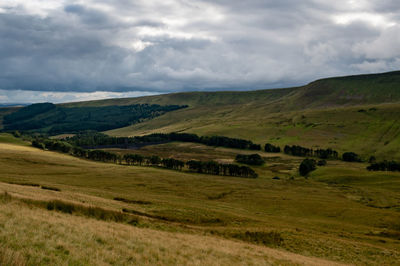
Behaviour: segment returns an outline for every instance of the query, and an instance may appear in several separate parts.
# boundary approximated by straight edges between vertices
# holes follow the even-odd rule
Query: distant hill
[[[204,135],[221,135],[249,139],[260,144],[268,142],[283,146],[287,144],[297,144],[310,147],[332,147],[342,152],[350,150],[355,151],[365,156],[374,155],[383,158],[400,158],[400,72],[321,79],[304,86],[295,88],[253,91],[245,92],[201,92],[181,93],[126,99],[117,99],[73,104],[78,105],[84,105],[105,106],[111,104],[145,103],[160,104],[189,104],[189,108],[176,111],[143,123],[106,132],[111,135],[122,136],[143,135],[158,132],[186,132]]]
[[[66,133],[74,133],[87,130],[103,131],[122,127],[137,123],[145,119],[150,119],[171,111],[178,110],[187,106],[170,105],[166,106],[142,104],[129,105],[125,106],[86,107],[70,107],[58,106],[51,103],[40,103],[21,108],[15,112],[4,115],[3,120],[4,130],[9,131],[15,130],[48,133],[52,135]]]
[[[96,106],[123,105],[143,103],[164,105],[173,104],[186,104],[193,107],[216,104],[214,105],[259,104],[273,104],[274,107],[279,107],[279,111],[284,110],[292,110],[308,108],[322,108],[332,106],[343,106],[384,103],[392,103],[400,101],[400,71],[386,73],[329,78],[318,80],[304,86],[292,88],[249,91],[197,92],[186,92],[134,98],[109,99],[104,100],[68,103],[62,105],[69,106]],[[270,111],[274,111],[273,107]]]
[[[177,110],[125,127],[115,126],[105,133],[118,136],[142,135],[160,132],[185,132],[203,135],[218,135],[248,139],[260,144],[268,142],[279,145],[294,144],[312,147],[332,147],[339,151],[355,151],[367,156],[372,154],[387,158],[400,158],[400,71],[386,73],[329,78],[318,80],[304,86],[292,88],[249,91],[195,92],[175,93],[152,96],[69,103],[56,105],[60,108],[97,108],[101,110],[107,106],[123,106],[139,104],[155,104],[163,106],[174,105],[188,105],[188,108]]]

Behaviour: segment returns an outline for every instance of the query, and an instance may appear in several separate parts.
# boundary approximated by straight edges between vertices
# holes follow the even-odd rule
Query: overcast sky
[[[0,103],[15,102],[35,102],[48,101],[57,102],[116,97],[136,96],[179,91],[206,90],[245,90],[282,87],[305,84],[315,79],[331,76],[390,71],[400,69],[400,0],[225,0],[67,0],[0,0]]]

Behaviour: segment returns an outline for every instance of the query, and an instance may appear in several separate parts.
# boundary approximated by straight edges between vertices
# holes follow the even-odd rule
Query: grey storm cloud
[[[4,0],[0,4],[0,90],[68,92],[87,92],[104,91],[115,92],[142,91],[148,93],[193,90],[239,89],[243,90],[279,87],[303,84],[320,77],[395,70],[400,68],[400,2],[396,0],[371,1],[365,0],[354,1],[344,0],[335,1],[311,0],[251,0],[247,1],[229,0],[199,0],[195,1],[175,0],[163,1],[159,0],[135,1],[120,0],[58,1],[54,0],[42,1]]]

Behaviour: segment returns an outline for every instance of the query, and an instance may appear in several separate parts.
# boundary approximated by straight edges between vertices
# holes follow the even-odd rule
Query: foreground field
[[[99,221],[82,217],[59,213],[50,212],[30,207],[13,200],[6,202],[0,202],[0,225],[2,229],[0,233],[0,265],[38,265],[42,264],[55,265],[105,265],[110,264],[125,265],[129,264],[152,265],[197,265],[201,264],[214,265],[228,264],[253,265],[301,264],[314,265],[336,265],[335,263],[321,259],[311,258],[283,251],[265,247],[196,234],[163,231],[151,229],[134,227],[129,225]],[[1,189],[14,190],[14,187],[0,184]],[[34,192],[43,197],[40,192]],[[20,189],[18,193],[24,193]]]
[[[4,260],[32,264],[42,263],[57,264],[66,261],[70,264],[203,264],[326,264],[330,262],[365,264],[396,264],[400,259],[400,215],[399,211],[400,173],[366,172],[364,164],[347,164],[337,161],[329,161],[327,167],[318,169],[307,180],[298,176],[295,169],[290,170],[278,180],[271,179],[277,174],[266,167],[275,161],[267,162],[264,174],[255,180],[194,174],[147,167],[136,167],[92,162],[61,154],[36,149],[16,143],[12,137],[7,136],[8,143],[0,143],[0,192],[3,196],[0,205],[0,257]],[[82,213],[54,212],[42,207],[55,200],[85,206],[96,207],[134,217],[136,222],[132,224],[103,221],[101,215],[91,218]],[[217,150],[229,159],[229,150]],[[274,160],[293,160],[289,157]]]

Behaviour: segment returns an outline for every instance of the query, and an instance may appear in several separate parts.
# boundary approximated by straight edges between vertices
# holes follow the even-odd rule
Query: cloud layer
[[[25,90],[61,92],[89,92],[102,91],[115,92],[142,91],[147,93],[193,90],[239,89],[243,90],[289,86],[308,82],[321,77],[396,70],[400,68],[400,2],[396,0],[352,0],[327,1],[323,0],[250,0],[246,1],[230,0],[135,0],[89,0],[85,1],[33,0],[2,0],[0,4],[0,88],[0,95],[6,91]]]

